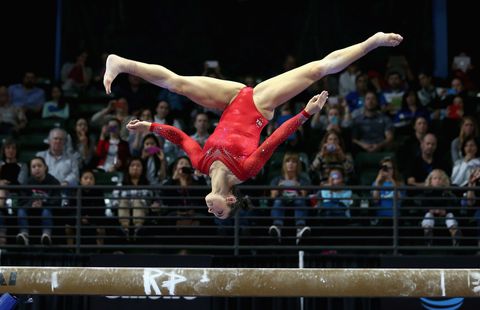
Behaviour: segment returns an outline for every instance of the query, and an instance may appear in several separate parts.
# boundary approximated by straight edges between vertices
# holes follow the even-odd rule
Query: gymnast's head
[[[231,192],[224,196],[220,194],[210,193],[205,197],[206,205],[207,203],[208,212],[212,214],[221,219],[225,219],[233,217],[239,210],[247,207],[245,199],[241,197],[240,193],[234,185]]]

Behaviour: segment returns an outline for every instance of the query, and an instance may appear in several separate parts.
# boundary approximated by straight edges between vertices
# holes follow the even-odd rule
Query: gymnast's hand
[[[135,120],[131,120],[126,126],[126,127],[129,131],[136,132],[141,132],[139,133],[147,132],[149,131],[151,124],[151,122],[145,121],[141,121],[137,119],[133,119]]]
[[[316,95],[310,99],[305,108],[305,111],[311,115],[318,113],[322,109],[328,98],[328,92],[323,90],[320,94]]]

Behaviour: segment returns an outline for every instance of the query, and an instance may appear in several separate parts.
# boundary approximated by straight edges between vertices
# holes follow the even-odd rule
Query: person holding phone
[[[244,204],[233,193],[234,185],[239,184],[258,173],[278,145],[286,139],[312,115],[320,111],[328,98],[328,93],[324,91],[310,100],[304,110],[284,123],[259,147],[260,135],[262,130],[273,117],[275,108],[302,92],[315,82],[328,75],[337,73],[378,47],[387,46],[391,47],[399,45],[403,39],[400,34],[378,32],[361,42],[333,52],[322,59],[308,63],[261,82],[253,88],[248,87],[241,83],[202,76],[181,76],[162,66],[144,63],[128,59],[112,54],[107,57],[104,84],[107,94],[111,93],[111,85],[119,73],[126,73],[136,75],[156,85],[184,96],[206,108],[224,110],[219,123],[202,150],[195,141],[179,130],[170,126],[153,124],[143,121],[133,120],[126,126],[130,130],[152,131],[179,145],[185,150],[193,163],[202,173],[210,175],[212,182],[212,192],[205,198],[209,212],[220,218],[224,219],[232,215],[239,206]]]
[[[146,176],[148,180],[151,185],[155,185],[161,183],[166,177],[166,171],[167,163],[163,148],[159,139],[152,133],[148,133],[150,134],[145,135],[142,142],[141,152],[141,158],[145,161],[146,171]]]

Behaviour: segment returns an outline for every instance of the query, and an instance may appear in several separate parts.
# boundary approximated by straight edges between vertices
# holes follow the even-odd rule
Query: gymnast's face
[[[224,219],[228,218],[230,212],[230,208],[228,205],[227,200],[230,200],[230,196],[226,198],[218,194],[209,193],[205,198],[206,204],[207,204],[208,212],[214,214],[217,218]]]

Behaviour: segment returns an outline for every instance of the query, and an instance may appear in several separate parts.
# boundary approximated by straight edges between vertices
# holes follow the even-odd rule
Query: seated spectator
[[[476,228],[477,242],[480,248],[480,209],[477,197],[479,197],[480,195],[478,191],[478,187],[480,186],[480,168],[476,168],[470,175],[468,184],[467,199],[467,206],[472,212],[467,212],[467,215],[471,215],[468,213],[472,213],[470,218],[474,219],[476,224]],[[477,251],[477,255],[480,254],[480,250]]]
[[[273,224],[269,229],[269,234],[277,238],[280,243],[282,235],[281,230],[284,224],[284,219],[287,207],[294,207],[295,226],[297,227],[296,240],[298,245],[301,238],[310,233],[311,229],[306,224],[306,219],[308,215],[306,200],[307,194],[307,190],[298,190],[294,187],[310,185],[310,181],[306,176],[302,174],[302,167],[298,153],[291,152],[287,152],[284,156],[282,164],[281,175],[272,179],[270,185],[275,187],[280,186],[286,188],[281,190],[276,189],[271,190],[270,197],[274,200],[271,215],[273,219]]]
[[[429,124],[427,120],[422,116],[417,116],[413,122],[413,132],[410,133],[405,140],[399,147],[397,152],[397,158],[407,158],[419,155],[421,151],[420,148],[421,142],[423,138],[427,133],[429,128]],[[401,161],[399,166],[402,171],[407,168],[407,162]]]
[[[437,139],[435,135],[431,133],[427,133],[422,139],[420,147],[420,153],[408,159],[407,171],[406,172],[407,185],[418,186],[424,186],[427,177],[432,170],[439,169],[450,172],[450,166],[443,157],[437,151]]]
[[[77,158],[79,170],[87,169],[88,168],[92,168],[96,166],[96,151],[97,139],[95,135],[91,132],[87,120],[84,118],[78,118],[75,124],[75,131],[72,137],[72,149],[73,155]]]
[[[428,109],[423,107],[420,103],[416,92],[413,90],[409,90],[404,93],[402,99],[401,108],[395,115],[393,121],[396,133],[401,134],[407,134],[411,127],[412,121],[418,117],[422,117],[429,121],[430,113]]]
[[[173,126],[179,129],[184,130],[183,126],[180,120],[172,116],[174,115],[170,113],[170,104],[166,101],[159,101],[156,108],[154,116],[154,122],[161,124],[165,124]],[[164,150],[167,162],[170,166],[179,156],[184,155],[178,146],[167,140],[164,140]]]
[[[11,104],[9,97],[8,91],[6,87],[0,85],[0,134],[16,135],[21,130],[25,128],[27,123],[27,119],[24,113],[23,109],[17,107]]]
[[[93,70],[87,63],[88,58],[88,54],[86,51],[82,51],[76,56],[75,61],[71,61],[64,63],[61,69],[61,73],[62,89],[70,96],[76,96],[85,92],[89,86],[92,79],[93,74]]]
[[[389,117],[388,117],[378,110],[378,101],[375,93],[371,91],[367,91],[365,98],[365,106],[362,114],[359,115],[353,119],[352,129],[353,141],[354,145],[356,146],[358,151],[369,152],[378,152],[392,150],[393,134],[393,126]]]
[[[380,161],[380,168],[376,178],[372,185],[377,189],[372,190],[372,196],[374,204],[378,208],[376,211],[377,221],[386,219],[392,218],[394,214],[394,206],[395,204],[398,211],[401,205],[401,199],[404,195],[403,191],[390,189],[384,189],[387,187],[394,187],[402,186],[403,182],[400,174],[396,167],[395,161],[390,158],[385,158]],[[401,215],[397,211],[397,216]]]
[[[207,113],[199,112],[195,117],[194,123],[195,133],[190,136],[192,138],[199,143],[199,145],[203,148],[204,145],[210,134],[209,135],[210,121]]]
[[[126,165],[126,172],[124,173],[123,180],[121,185],[126,186],[138,186],[139,189],[114,190],[113,195],[116,198],[114,203],[118,208],[118,217],[121,228],[127,240],[130,240],[130,229],[133,228],[133,240],[135,241],[144,224],[151,204],[152,204],[153,194],[151,190],[142,188],[150,184],[149,183],[146,177],[146,170],[144,166],[144,162],[138,157],[132,157]]]
[[[18,244],[29,245],[29,216],[41,216],[41,227],[42,231],[41,240],[41,245],[51,245],[52,241],[51,237],[54,223],[52,213],[54,208],[60,208],[60,191],[58,187],[50,189],[36,189],[34,188],[26,190],[22,196],[26,198],[19,202],[19,207],[17,212],[18,224],[20,231],[16,238]],[[60,182],[48,172],[48,167],[45,161],[42,157],[34,157],[30,162],[30,177],[24,185],[55,185],[59,186]]]
[[[141,151],[140,150],[142,147],[142,143],[144,139],[144,137],[149,133],[147,132],[130,131],[129,134],[128,141],[130,149],[130,153],[134,156],[139,156]],[[140,115],[138,119],[142,121],[146,121],[153,122],[153,116],[152,112],[148,109],[144,109],[140,111]]]
[[[143,79],[137,76],[128,73],[126,83],[120,83],[115,87],[112,91],[117,98],[124,98],[129,102],[128,109],[129,107],[128,114],[136,116],[140,115],[142,110],[146,109],[151,106],[155,105],[156,99],[155,88],[150,84],[145,83]],[[123,81],[119,79],[119,82]]]
[[[96,155],[98,159],[97,168],[106,172],[123,171],[126,167],[126,163],[130,156],[129,146],[127,141],[123,140],[120,135],[120,120],[113,118],[108,120],[102,128],[96,150]]]
[[[150,133],[146,135],[143,139],[142,144],[140,151],[142,160],[145,162],[146,176],[150,184],[153,185],[160,184],[166,177],[167,165],[163,151],[163,147],[160,143],[160,141],[155,134]]]
[[[69,103],[65,99],[63,95],[62,89],[58,86],[53,86],[51,90],[51,100],[47,101],[43,106],[42,113],[42,118],[55,118],[68,119],[70,116],[70,112]]]
[[[36,86],[37,80],[35,73],[30,71],[26,71],[24,75],[22,83],[14,84],[9,86],[8,89],[10,99],[12,105],[18,108],[22,108],[25,112],[27,118],[34,118],[40,116],[41,110],[45,102],[45,92],[43,89]]]
[[[350,128],[352,122],[348,106],[344,101],[341,105],[337,103],[334,104],[335,101],[330,101],[330,98],[327,105],[327,110],[326,115],[322,113],[317,113],[312,117],[311,124],[311,128],[317,129],[321,129],[323,131],[329,131],[334,130],[338,132],[338,133],[342,133]]]
[[[124,140],[128,140],[129,134],[130,134],[126,126],[130,120],[131,120],[135,117],[128,113],[129,109],[128,101],[124,98],[120,98],[118,99],[109,101],[108,106],[94,114],[91,118],[91,125],[95,128],[100,128],[111,119],[113,118],[117,119],[120,123],[119,136]]]
[[[11,138],[6,138],[3,142],[1,148],[0,173],[0,185],[3,186],[24,184],[26,182],[28,175],[28,166],[24,163],[18,162],[17,157],[17,146],[15,141]],[[12,206],[7,204],[7,199],[13,195],[18,195],[18,189],[1,188],[0,191],[0,245],[4,245],[6,241],[7,230],[5,224],[5,218],[11,211],[13,214]]]
[[[106,226],[110,224],[106,217],[105,212],[106,210],[103,190],[91,187],[95,185],[95,176],[92,170],[83,170],[80,177],[80,185],[87,188],[81,188],[81,197],[83,198],[81,202],[81,221],[82,229],[81,236],[88,236],[92,235],[91,231],[95,231],[96,240],[95,244],[98,246],[104,245],[104,238],[106,235]],[[72,201],[72,205],[76,202]],[[81,242],[85,244],[89,242]]]
[[[343,140],[336,131],[329,131],[324,136],[320,144],[319,150],[316,155],[310,167],[310,173],[313,183],[318,184],[327,181],[330,171],[335,168],[339,168],[345,171],[345,181],[348,183],[352,179],[354,171],[354,164],[352,155],[345,151]]]
[[[201,197],[206,191],[202,189],[189,188],[192,186],[207,185],[205,177],[194,170],[189,158],[185,156],[181,156],[175,160],[171,167],[170,176],[161,184],[165,186],[180,186],[180,189],[161,189],[161,193],[163,205],[167,208],[167,214],[170,216],[176,216],[175,225],[181,228],[181,226],[199,226],[201,217],[206,214],[204,205],[206,204]]]
[[[424,230],[424,237],[425,235],[427,245],[431,246],[433,243],[433,229],[435,225],[435,219],[440,217],[445,219],[445,224],[449,231],[452,238],[452,246],[459,246],[459,239],[461,236],[461,232],[459,229],[457,220],[455,218],[454,213],[459,212],[460,210],[459,202],[451,191],[440,189],[435,189],[435,187],[446,187],[450,186],[450,181],[448,175],[442,169],[433,169],[426,179],[425,186],[430,187],[421,193],[422,198],[422,207],[427,210],[421,225]]]
[[[469,137],[464,140],[462,146],[463,153],[462,151],[463,158],[456,161],[453,166],[452,170],[451,179],[451,183],[454,185],[463,186],[467,185],[470,175],[474,169],[480,167],[479,149],[478,140],[473,137]]]
[[[64,185],[77,185],[79,176],[78,162],[75,157],[68,153],[66,150],[65,144],[67,139],[67,134],[65,130],[60,128],[54,128],[50,130],[48,138],[49,148],[44,151],[37,152],[36,156],[44,158],[49,170],[49,173]]]
[[[431,111],[433,110],[436,105],[437,107],[440,100],[439,92],[438,94],[437,88],[434,83],[433,78],[431,74],[425,71],[421,71],[418,75],[418,79],[420,87],[417,92],[418,97],[421,105]]]
[[[476,119],[470,116],[463,117],[461,122],[459,135],[451,142],[450,148],[452,164],[459,160],[463,158],[463,151],[461,147],[466,139],[471,137],[478,138],[478,124]]]
[[[344,181],[342,169],[333,168],[329,174],[328,181],[325,185],[326,189],[319,190],[317,193],[317,211],[319,216],[324,217],[330,217],[351,218],[351,212],[350,207],[354,202],[352,198],[353,194],[351,190],[343,188],[338,189],[335,187],[343,187],[346,185]]]
[[[383,107],[386,103],[384,96],[380,93],[372,90],[373,88],[369,83],[369,76],[365,73],[361,73],[357,75],[355,85],[356,83],[356,90],[351,92],[346,95],[345,100],[349,110],[353,118],[354,118],[363,113],[365,102],[365,98],[368,91],[372,91],[378,99],[378,104],[379,108]]]
[[[393,117],[400,110],[402,102],[403,97],[406,89],[406,85],[404,77],[400,72],[394,69],[395,70],[389,70],[386,75],[387,86],[382,93],[386,100],[386,104],[384,110],[386,114]]]

